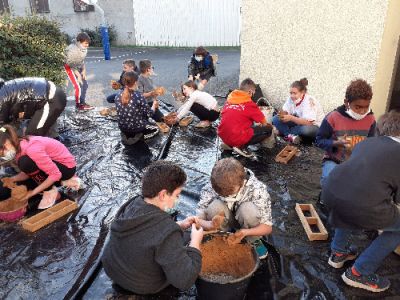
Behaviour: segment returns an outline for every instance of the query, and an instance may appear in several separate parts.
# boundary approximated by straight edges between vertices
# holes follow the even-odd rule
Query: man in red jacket
[[[218,134],[223,142],[222,148],[225,150],[232,150],[241,155],[247,157],[251,157],[252,155],[247,149],[248,145],[259,143],[272,135],[272,125],[267,123],[264,115],[256,104],[252,101],[251,97],[255,93],[256,85],[251,79],[247,78],[242,81],[239,90],[235,90],[229,94],[227,101],[222,110],[221,115],[221,122],[218,128]]]

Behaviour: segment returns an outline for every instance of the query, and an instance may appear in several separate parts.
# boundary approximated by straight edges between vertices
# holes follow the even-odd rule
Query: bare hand
[[[16,184],[13,178],[11,177],[3,177],[5,178],[1,178],[2,183],[3,181],[3,186],[10,189],[15,187],[16,185]]]
[[[203,238],[203,229],[202,227],[198,228],[196,228],[196,224],[194,223],[192,224],[191,233],[191,238],[192,242],[197,243],[195,244],[200,244]]]
[[[212,225],[214,229],[219,230],[224,223],[225,221],[225,216],[224,212],[220,212],[220,213],[212,218]]]
[[[111,87],[115,90],[117,90],[121,88],[121,84],[120,83],[116,81],[112,81],[111,83]]]
[[[240,243],[245,236],[245,232],[242,230],[240,230],[236,232],[235,233],[230,235],[227,239],[228,244],[231,245],[237,244]]]
[[[293,116],[289,114],[281,114],[283,115],[279,115],[281,116],[279,117],[282,122],[286,123],[292,121],[292,118]]]
[[[196,222],[196,217],[194,216],[190,216],[185,219],[179,222],[179,225],[183,231],[184,230],[187,229],[193,225],[191,224],[195,224]]]
[[[340,147],[349,147],[351,143],[351,140],[347,138],[346,134],[344,137],[341,137],[334,141],[333,142],[333,146]]]

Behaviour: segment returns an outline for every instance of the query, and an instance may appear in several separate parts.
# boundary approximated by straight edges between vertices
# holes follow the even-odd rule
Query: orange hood
[[[245,103],[250,102],[252,101],[251,97],[247,92],[240,90],[234,90],[228,95],[227,102],[230,104],[241,104]]]

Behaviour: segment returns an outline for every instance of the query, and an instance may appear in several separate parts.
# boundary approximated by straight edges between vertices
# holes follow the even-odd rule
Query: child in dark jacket
[[[203,90],[205,86],[212,76],[215,76],[215,68],[212,57],[208,51],[203,47],[201,46],[196,48],[191,58],[188,68],[188,80],[191,81],[197,79],[200,81],[198,85],[198,90]]]
[[[327,115],[324,119],[317,134],[316,141],[317,146],[326,151],[323,161],[322,166],[321,186],[323,187],[328,176],[333,169],[339,164],[345,161],[350,155],[354,145],[368,137],[375,135],[375,118],[370,108],[370,103],[373,96],[371,86],[364,80],[358,79],[351,82],[346,91],[344,104]]]
[[[393,111],[383,116],[378,122],[380,137],[371,137],[356,145],[349,159],[336,167],[329,176],[323,188],[322,199],[329,210],[329,221],[335,228],[335,234],[331,244],[332,253],[328,262],[333,268],[342,268],[346,261],[355,260],[354,264],[343,273],[342,278],[346,284],[374,292],[381,292],[389,288],[390,284],[389,280],[380,276],[375,273],[383,261],[400,243],[400,178],[399,174],[400,166],[400,113]],[[352,233],[357,233],[363,230],[382,230],[381,234],[357,257],[356,253],[352,251],[350,245]]]
[[[139,71],[136,65],[134,60],[130,59],[126,59],[122,64],[123,70],[118,81],[111,81],[111,87],[115,90],[120,90],[124,88],[123,79],[123,75],[127,72],[133,72],[138,73]],[[118,94],[119,93],[114,93],[107,97],[107,99],[106,99],[108,103],[115,103],[115,98]]]
[[[137,294],[145,295],[158,293],[171,285],[182,290],[189,289],[194,283],[200,273],[202,258],[199,248],[203,237],[203,229],[196,229],[195,222],[195,217],[189,217],[179,222],[174,222],[169,214],[177,204],[179,196],[186,180],[186,173],[178,166],[166,161],[158,161],[153,163],[145,170],[142,180],[142,195],[134,198],[127,202],[119,211],[115,220],[111,225],[111,232],[109,241],[106,245],[102,260],[106,274],[117,284],[124,289]],[[183,230],[191,228],[191,240],[188,246],[184,246]]]
[[[156,135],[159,131],[157,127],[150,125],[148,119],[153,116],[158,106],[158,102],[153,102],[151,109],[148,105],[142,94],[137,91],[138,79],[138,75],[134,72],[126,72],[123,77],[123,81],[125,88],[116,96],[115,101],[118,117],[118,124],[121,131],[122,140],[123,144],[132,145],[138,141],[150,138]]]
[[[247,146],[252,144],[261,143],[272,135],[272,125],[268,124],[264,115],[256,104],[252,100],[252,96],[255,92],[256,86],[254,82],[249,78],[242,81],[239,90],[235,90],[229,94],[227,101],[222,110],[221,115],[221,122],[218,128],[218,134],[224,143],[222,146],[223,149],[231,149],[241,155],[246,157],[250,157],[253,155],[247,150]]]

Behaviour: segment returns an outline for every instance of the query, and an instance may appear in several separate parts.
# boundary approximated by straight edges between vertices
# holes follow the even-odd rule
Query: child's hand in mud
[[[227,241],[228,245],[232,245],[240,243],[245,236],[245,232],[242,230],[240,230],[228,236]]]
[[[212,218],[212,225],[215,230],[219,230],[224,223],[225,221],[225,216],[224,212],[220,212],[220,213]]]

